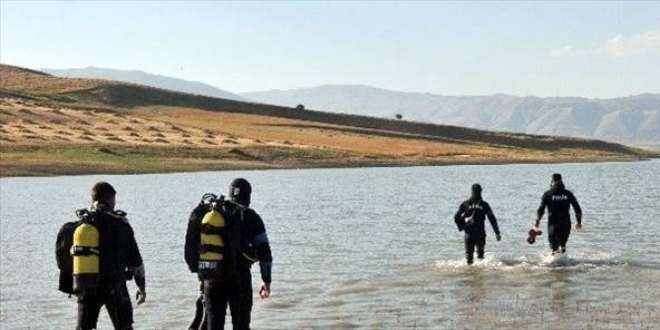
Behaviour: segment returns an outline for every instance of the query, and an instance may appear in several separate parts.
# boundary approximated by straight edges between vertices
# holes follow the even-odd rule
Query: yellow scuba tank
[[[95,294],[98,285],[99,267],[99,233],[97,228],[85,218],[80,225],[78,225],[73,234],[73,244],[71,248],[71,254],[73,258],[73,285],[74,293],[78,295]]]
[[[224,252],[225,243],[224,239],[225,219],[221,212],[213,208],[206,213],[201,222],[201,228],[199,264],[198,271],[200,275],[219,275],[220,265],[224,258]]]

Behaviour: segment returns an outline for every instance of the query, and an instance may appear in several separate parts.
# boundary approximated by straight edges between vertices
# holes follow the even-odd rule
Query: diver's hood
[[[471,188],[471,199],[474,200],[481,200],[482,198],[482,188],[480,184],[473,184]]]
[[[238,178],[233,180],[230,186],[229,195],[230,199],[237,203],[242,205],[246,207],[249,207],[251,200],[251,187],[250,183],[246,180],[242,178]]]
[[[554,183],[551,188],[551,191],[556,192],[554,191],[563,190],[565,187],[562,181],[561,181]]]

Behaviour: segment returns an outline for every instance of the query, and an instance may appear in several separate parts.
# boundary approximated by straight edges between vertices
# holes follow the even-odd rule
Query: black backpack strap
[[[89,247],[83,246],[75,246],[75,245],[71,247],[70,254],[73,256],[83,256],[98,255],[99,253],[98,249],[96,248]]]

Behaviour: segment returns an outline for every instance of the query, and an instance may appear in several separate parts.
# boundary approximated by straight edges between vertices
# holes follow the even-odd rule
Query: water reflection
[[[570,271],[563,269],[550,269],[549,271],[553,279],[550,285],[550,311],[556,316],[555,318],[559,320],[564,319],[563,315],[566,310],[566,304],[568,300],[569,302],[571,297],[570,286]]]

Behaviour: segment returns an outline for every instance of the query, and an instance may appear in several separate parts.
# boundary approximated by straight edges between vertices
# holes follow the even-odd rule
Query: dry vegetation
[[[26,69],[12,66],[0,65],[0,88],[15,91],[42,94],[50,94],[70,92],[71,91],[96,87],[105,84],[113,84],[113,82],[100,80],[80,79],[67,79],[59,78],[43,73],[36,71],[26,71]]]
[[[211,140],[219,145],[223,144],[223,140],[233,140],[228,136],[219,134],[212,136],[202,129],[191,127],[185,129],[187,138],[182,137],[181,128],[170,123],[153,118],[147,120],[130,115],[119,114],[110,112],[84,111],[63,107],[53,108],[35,101],[4,98],[0,100],[1,125],[3,137],[13,140],[12,144],[21,145],[28,145],[33,144],[31,136],[37,136],[47,145],[69,144],[65,141],[78,138],[89,137],[82,142],[88,144],[98,141],[108,141],[107,144],[128,144],[134,146],[157,144],[180,145],[186,139],[199,146],[205,145],[202,141]],[[146,142],[142,139],[142,135],[159,138],[160,142]],[[250,145],[251,141],[243,138],[242,145]]]
[[[187,126],[197,127],[216,132],[232,138],[239,136],[252,138],[255,144],[257,140],[269,145],[274,143],[303,148],[311,148],[343,150],[375,158],[422,158],[468,159],[473,158],[490,159],[509,158],[522,159],[543,157],[543,153],[524,149],[478,143],[461,142],[429,137],[421,137],[409,134],[372,129],[359,129],[342,126],[273,117],[223,112],[213,112],[191,109],[155,107],[136,109],[136,113],[148,118],[165,120]]]
[[[0,175],[42,175],[88,173],[124,173],[249,168],[413,165],[610,160],[630,160],[649,155],[632,151],[620,152],[620,145],[612,149],[594,148],[572,140],[563,140],[553,144],[553,139],[517,135],[513,138],[506,134],[496,135],[458,128],[444,127],[448,131],[461,131],[461,135],[428,133],[428,127],[413,127],[409,129],[388,129],[388,123],[361,126],[341,124],[347,118],[333,117],[328,121],[314,121],[304,116],[298,119],[278,116],[278,111],[246,113],[232,109],[201,109],[190,106],[154,105],[129,107],[103,106],[103,95],[99,104],[96,87],[122,84],[97,80],[58,78],[34,71],[0,65],[0,144],[2,155],[0,162]],[[171,93],[166,96],[172,98],[179,94]],[[259,106],[238,104],[247,108]],[[483,136],[496,136],[492,141]],[[544,146],[534,147],[543,140]],[[110,95],[115,100],[122,95]]]

